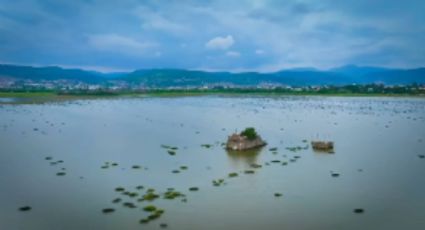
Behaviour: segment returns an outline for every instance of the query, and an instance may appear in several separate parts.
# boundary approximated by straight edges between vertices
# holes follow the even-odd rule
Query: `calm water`
[[[274,98],[218,97],[189,97],[185,98],[142,98],[90,100],[33,105],[0,105],[0,229],[160,229],[160,223],[166,223],[169,229],[414,229],[425,229],[425,159],[419,157],[425,153],[425,99],[389,98],[285,97]],[[228,153],[220,146],[230,133],[252,125],[269,144],[263,149],[245,154]],[[147,188],[154,188],[159,195],[171,188],[186,194],[187,203],[182,197],[171,200],[160,198],[150,202],[137,202],[140,196],[132,198],[115,191],[118,186],[143,195]],[[310,148],[295,152],[289,151],[286,147],[305,146],[313,139],[326,139],[335,141],[335,154],[316,153]],[[140,209],[149,204],[165,209],[165,213],[158,219],[142,225],[138,222],[149,214]],[[161,145],[177,146],[176,155],[172,156]],[[104,169],[105,162],[115,162],[120,165]],[[212,180],[225,179],[221,186],[213,186]],[[122,202],[134,202],[137,208],[124,207]],[[115,212],[106,214],[102,213],[103,208],[115,208]],[[17,209],[23,206],[32,206],[30,211],[22,212]],[[363,214],[357,214],[352,211],[357,208],[365,209]],[[181,166],[188,166],[187,170],[174,173]],[[239,177],[229,178],[228,173],[237,172]],[[114,198],[123,198],[121,203],[111,203]],[[278,147],[277,154],[268,150],[272,147]],[[255,174],[245,174],[244,170],[255,170]],[[200,191],[188,191],[189,187],[198,187]],[[263,167],[254,169],[250,165],[254,163]],[[211,144],[212,148],[204,148],[201,144]],[[56,176],[57,172],[65,172],[66,176]],[[331,172],[339,173],[340,177],[332,177]],[[144,185],[143,191],[135,188],[139,185]],[[141,169],[133,169],[132,165],[140,165]],[[281,193],[282,197],[275,197],[274,193]]]

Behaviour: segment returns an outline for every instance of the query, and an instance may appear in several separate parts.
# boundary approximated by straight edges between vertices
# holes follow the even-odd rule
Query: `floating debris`
[[[172,173],[176,174],[181,172],[178,170],[174,170],[173,169]]]
[[[162,228],[166,228],[169,226],[165,223],[161,223],[159,226]]]
[[[45,157],[45,160],[52,160],[52,157]]]
[[[202,144],[201,147],[207,148],[211,148],[213,146],[210,144]]]
[[[132,168],[135,169],[140,169],[142,167],[138,165],[133,165]]]
[[[425,157],[425,155],[418,155],[419,158],[424,159]]]
[[[278,150],[278,148],[276,147],[272,147],[274,148],[269,148],[269,151],[274,152]]]
[[[64,172],[59,172],[55,174],[58,176],[64,176],[67,174]]]
[[[283,195],[280,193],[274,193],[274,196],[277,197],[281,197]]]

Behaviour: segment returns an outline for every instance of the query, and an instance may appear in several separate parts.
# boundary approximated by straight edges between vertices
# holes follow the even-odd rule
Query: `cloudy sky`
[[[0,63],[9,63],[27,65],[56,65],[106,71],[131,70],[141,68],[180,68],[210,70],[249,71],[260,71],[264,72],[297,67],[313,67],[324,69],[349,64],[411,68],[425,65],[425,0],[354,0],[350,1],[324,0],[272,0],[244,1],[216,0],[218,1],[170,0],[118,0],[0,0]]]

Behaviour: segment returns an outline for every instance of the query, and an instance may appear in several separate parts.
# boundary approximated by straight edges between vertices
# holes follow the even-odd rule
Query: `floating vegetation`
[[[274,193],[274,196],[277,197],[281,197],[283,195],[280,193]]]
[[[114,189],[116,190],[114,191],[121,192],[126,190],[122,187],[118,187]]]
[[[24,206],[22,207],[21,207],[17,210],[22,211],[30,211],[32,208],[29,206]]]
[[[139,223],[144,224],[145,224],[151,221],[159,218],[164,212],[164,210],[160,209],[156,209],[155,207],[155,209],[152,214],[151,214],[146,218],[140,220]]]
[[[359,214],[364,213],[364,209],[360,208],[357,208],[353,210],[353,212]]]
[[[169,226],[165,223],[161,223],[159,226],[162,228],[166,228]]]
[[[142,167],[138,165],[133,165],[132,168],[135,169],[140,169]]]
[[[253,170],[245,170],[244,173],[247,174],[253,174],[256,172]]]
[[[232,172],[234,173],[230,173],[229,172],[228,177],[232,178],[233,177],[237,177],[238,175],[238,173]]]
[[[110,165],[114,166],[118,166],[118,163],[115,162]]]
[[[280,163],[282,161],[278,160],[273,160],[270,162],[275,163]]]
[[[297,152],[299,151],[308,149],[308,145],[307,145],[303,147],[302,146],[288,147],[285,148],[285,149],[290,151],[293,152]]]
[[[121,202],[122,199],[120,198],[115,198],[117,199],[114,199],[113,198],[112,203],[117,203]]]
[[[338,177],[341,175],[339,173],[331,172],[331,176],[334,177]]]
[[[286,162],[282,162],[282,165],[285,166],[289,163]]]
[[[45,157],[45,160],[52,160],[52,157]]]
[[[58,176],[64,176],[67,174],[64,172],[59,172],[55,174]]]
[[[138,207],[134,204],[130,202],[124,202],[123,205],[125,207],[132,208],[136,208]]]
[[[172,173],[176,174],[181,172],[178,170],[174,170],[173,169]]]
[[[153,205],[149,205],[144,207],[143,206],[143,210],[147,212],[152,212],[158,209]]]
[[[179,197],[186,196],[180,192],[172,190],[168,190],[168,191],[164,193],[164,199],[167,199],[171,200],[176,198]]]
[[[225,181],[223,180],[225,179],[216,179],[218,180],[213,180],[212,182],[214,186],[219,186],[223,185]]]
[[[260,168],[263,166],[259,164],[254,163],[250,165],[252,168]]]
[[[419,158],[424,159],[425,157],[425,155],[418,155]]]
[[[127,195],[132,198],[137,197],[139,194],[135,192],[129,192]]]
[[[268,151],[275,152],[279,149],[277,147],[273,147],[268,149],[270,150]]]
[[[137,191],[138,190],[140,190],[144,189],[144,186],[140,185],[138,186],[136,186]]]
[[[213,146],[210,144],[202,144],[201,147],[207,148],[211,148]]]
[[[183,170],[187,170],[189,168],[186,166],[180,166],[180,169]]]
[[[138,201],[152,201],[160,197],[158,196],[160,195],[153,193],[155,192],[147,192],[147,193],[143,195],[141,199]]]
[[[169,155],[173,155],[172,156],[176,154],[176,152],[172,150],[169,150],[167,151]]]
[[[108,213],[111,213],[115,211],[115,209],[111,208],[106,208],[101,211],[106,214]]]
[[[200,189],[197,187],[191,187],[190,186],[189,191],[197,191]]]

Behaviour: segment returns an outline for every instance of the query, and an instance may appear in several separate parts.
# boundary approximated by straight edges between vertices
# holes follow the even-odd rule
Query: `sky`
[[[400,68],[425,67],[425,0],[354,0],[350,1],[326,0],[240,0],[236,1],[224,0],[174,0],[116,0],[0,0],[0,63],[41,66],[56,65],[64,67],[89,69],[106,72],[153,68],[174,68],[240,72],[245,71],[269,72],[291,68],[311,67],[325,69],[351,64],[366,66],[376,66]]]

